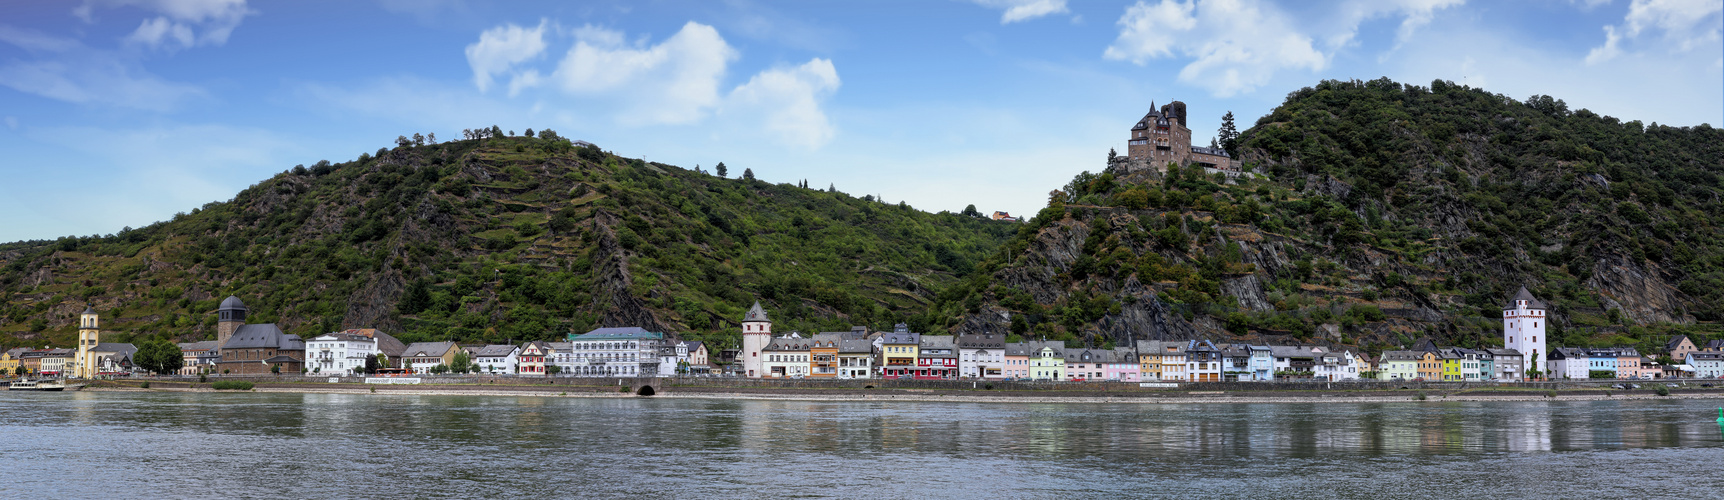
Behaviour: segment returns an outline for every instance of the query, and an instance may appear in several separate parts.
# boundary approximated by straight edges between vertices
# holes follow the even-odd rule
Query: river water
[[[1637,400],[1627,401],[1185,404],[842,402],[635,398],[579,398],[248,393],[0,393],[0,496],[50,498],[660,497],[1030,498],[1167,497],[1234,498],[1724,498],[1724,451],[1716,412],[1721,400]]]

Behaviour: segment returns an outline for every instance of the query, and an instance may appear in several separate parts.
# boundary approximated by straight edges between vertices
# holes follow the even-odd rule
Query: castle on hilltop
[[[1239,171],[1240,164],[1221,148],[1195,147],[1191,145],[1191,132],[1188,126],[1186,104],[1176,100],[1157,109],[1152,102],[1152,109],[1140,120],[1131,127],[1126,156],[1112,158],[1109,168],[1125,172],[1132,172],[1153,168],[1159,171],[1166,171],[1168,165],[1182,165],[1188,163],[1218,170]]]

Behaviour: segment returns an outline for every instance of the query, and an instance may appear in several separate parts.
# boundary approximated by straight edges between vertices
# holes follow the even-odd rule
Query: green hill
[[[928,314],[939,322],[963,330],[1003,331],[1096,344],[1121,344],[1128,338],[1189,338],[1203,336],[1332,342],[1381,349],[1429,336],[1464,346],[1500,344],[1500,305],[1522,284],[1552,305],[1556,345],[1660,345],[1670,331],[1714,332],[1724,312],[1724,131],[1705,125],[1681,128],[1626,122],[1578,109],[1544,95],[1521,101],[1440,80],[1427,87],[1382,81],[1329,81],[1297,91],[1240,137],[1237,153],[1253,176],[1234,181],[1195,169],[1080,175],[1051,198],[1050,205],[961,286],[946,292]]]
[[[252,322],[274,322],[304,337],[342,328],[381,327],[406,340],[502,341],[556,338],[597,326],[632,325],[733,344],[733,326],[754,300],[767,304],[780,331],[841,329],[857,323],[882,328],[922,312],[935,293],[971,272],[974,263],[1009,237],[1014,226],[947,213],[933,214],[850,195],[749,179],[721,178],[668,165],[618,157],[547,134],[382,149],[345,163],[297,167],[244,190],[231,201],[211,203],[168,221],[111,235],[0,244],[0,345],[70,345],[77,313],[92,302],[118,342],[137,336],[211,339],[218,300],[236,294],[252,308]]]

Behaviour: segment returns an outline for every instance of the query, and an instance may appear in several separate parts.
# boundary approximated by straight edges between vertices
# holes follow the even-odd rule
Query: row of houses
[[[52,377],[71,376],[77,357],[77,349],[44,347],[38,349],[19,347],[0,353],[0,374],[8,375],[23,374]],[[95,374],[105,376],[129,374],[135,369],[132,359],[137,350],[131,343],[98,343],[90,350]]]

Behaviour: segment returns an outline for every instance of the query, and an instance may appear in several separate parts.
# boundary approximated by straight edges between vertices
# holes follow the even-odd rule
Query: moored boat
[[[66,389],[65,385],[62,381],[56,380],[33,380],[21,379],[10,384],[7,390],[22,391],[62,391]]]

